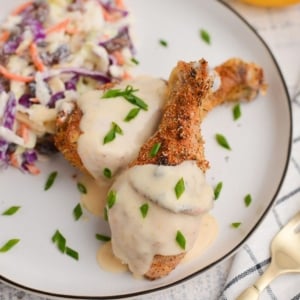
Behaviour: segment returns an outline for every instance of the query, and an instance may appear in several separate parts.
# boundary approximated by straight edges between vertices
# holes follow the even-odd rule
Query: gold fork
[[[300,212],[298,212],[283,228],[273,239],[271,246],[271,262],[269,266],[261,277],[249,288],[244,291],[236,300],[254,300],[259,299],[259,294],[270,284],[273,279],[282,274],[292,272],[300,272]]]

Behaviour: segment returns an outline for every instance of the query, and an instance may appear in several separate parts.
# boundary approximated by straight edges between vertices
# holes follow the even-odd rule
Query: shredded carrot
[[[23,139],[25,143],[26,144],[29,140],[29,130],[28,126],[24,123],[21,122],[19,125],[17,132],[18,135],[23,138]]]
[[[8,31],[3,31],[1,35],[0,36],[0,42],[6,42],[8,39],[10,35],[10,32]]]
[[[11,15],[15,16],[18,15],[24,11],[25,9],[33,4],[33,1],[28,1],[24,3],[15,8],[11,13]]]
[[[29,50],[33,63],[38,71],[43,72],[45,69],[45,67],[43,63],[38,54],[38,50],[36,45],[35,43],[31,43],[29,49]]]
[[[8,79],[22,82],[26,83],[30,82],[34,80],[34,77],[18,75],[19,74],[10,73],[6,68],[1,65],[0,66],[0,72],[4,77]]]
[[[40,103],[39,99],[37,98],[30,98],[30,102],[35,103]]]
[[[102,5],[101,7],[102,11],[104,20],[108,22],[114,22],[120,19],[120,15],[118,14],[108,12]]]
[[[125,62],[124,57],[120,51],[114,51],[113,54],[114,58],[115,57],[118,64],[119,65],[124,65]]]
[[[11,153],[13,154],[10,154],[9,159],[11,165],[17,168],[19,168],[20,165],[16,154],[15,153]]]
[[[38,169],[35,165],[31,164],[26,164],[26,167],[31,174],[36,175],[37,175],[41,172],[40,169]]]
[[[79,33],[80,31],[78,28],[74,27],[67,27],[66,29],[66,33],[71,34],[69,35],[74,35]]]
[[[116,6],[120,9],[125,9],[125,6],[123,0],[115,0]]]
[[[46,34],[50,34],[56,32],[64,30],[66,30],[67,27],[70,21],[71,20],[67,18],[67,19],[64,20],[56,24],[51,27],[50,27],[46,30]]]
[[[126,80],[131,79],[133,78],[131,74],[127,72],[124,72],[123,77],[122,75],[122,79]]]

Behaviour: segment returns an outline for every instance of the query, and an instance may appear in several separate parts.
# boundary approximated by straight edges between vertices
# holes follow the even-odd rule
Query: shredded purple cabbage
[[[135,50],[130,38],[128,26],[123,26],[114,37],[103,42],[100,42],[99,45],[103,47],[107,50],[108,53],[111,53],[115,51],[118,51],[126,47],[128,47],[132,53],[133,55],[135,52]]]
[[[48,107],[53,108],[55,107],[55,103],[59,100],[64,98],[65,97],[64,92],[65,91],[61,91],[59,92],[58,92],[52,95],[47,105]]]
[[[107,83],[112,81],[111,77],[102,72],[98,71],[95,71],[79,67],[67,67],[69,68],[56,69],[52,72],[47,72],[47,71],[42,74],[44,80],[46,80],[52,77],[56,76],[60,74],[73,74],[75,75],[89,77],[94,79],[103,83]]]
[[[19,98],[18,102],[19,104],[27,108],[29,108],[32,104],[31,100],[30,102],[31,95],[29,94],[24,94]]]
[[[37,161],[38,157],[38,156],[35,150],[27,150],[25,151],[24,151],[22,155],[23,161],[23,163],[28,164],[32,164]]]
[[[4,139],[0,138],[0,166],[4,166],[7,165],[8,161],[7,153],[8,145],[8,144]]]
[[[12,129],[14,124],[16,111],[16,100],[13,93],[11,92],[8,93],[8,98],[5,109],[4,110],[2,124],[5,128]]]
[[[125,17],[130,13],[126,10],[124,10],[117,7],[113,5],[114,4],[110,1],[105,1],[107,2],[100,0],[98,0],[98,1],[102,7],[106,10],[111,13],[116,12],[120,13],[122,17]]]
[[[3,46],[3,53],[8,55],[10,54],[14,54],[22,41],[22,37],[20,36],[16,37],[15,35],[14,37],[9,39]]]
[[[66,91],[67,90],[75,90],[76,92],[76,86],[78,82],[79,79],[79,75],[76,75],[72,76],[69,80],[64,83]]]

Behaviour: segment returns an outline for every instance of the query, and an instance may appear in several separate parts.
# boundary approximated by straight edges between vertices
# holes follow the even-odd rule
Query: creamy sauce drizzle
[[[199,229],[199,233],[194,245],[190,251],[188,251],[181,262],[183,264],[191,261],[197,258],[205,252],[212,244],[217,237],[218,233],[218,224],[216,220],[212,215],[208,214],[204,214],[202,217]],[[101,245],[97,253],[97,261],[99,265],[103,270],[114,273],[119,273],[124,272],[129,270],[126,264],[124,264],[113,254],[111,241]],[[135,276],[139,279],[141,277]]]
[[[103,168],[109,168],[114,176],[120,169],[126,167],[131,160],[136,156],[141,146],[146,140],[156,129],[161,116],[162,108],[165,102],[166,85],[163,80],[146,76],[141,76],[131,80],[125,81],[113,88],[123,90],[129,85],[138,90],[134,94],[148,104],[148,110],[146,111],[141,109],[137,116],[129,122],[125,122],[124,119],[131,110],[138,107],[126,101],[123,97],[117,97],[105,99],[101,98],[104,91],[96,90],[90,91],[81,96],[77,102],[83,113],[80,123],[81,134],[78,141],[78,153],[85,167],[94,178],[103,178]],[[114,140],[104,145],[103,140],[107,133],[111,130],[112,122],[116,123],[122,130],[124,134],[118,134]]]
[[[97,253],[97,261],[100,267],[106,271],[115,273],[119,273],[128,271],[128,268],[126,264],[122,264],[122,263],[119,259],[115,257],[112,250],[112,246],[111,242],[105,242],[99,249]]]
[[[116,192],[116,202],[108,211],[109,220],[112,236],[112,246],[114,254],[124,263],[128,264],[129,269],[136,275],[141,275],[146,273],[149,269],[154,256],[157,254],[164,255],[175,255],[190,250],[193,246],[198,236],[202,213],[194,214],[187,214],[185,211],[177,212],[164,208],[163,200],[154,202],[149,196],[137,191],[134,176],[129,176],[134,167],[122,173],[116,180],[110,189]],[[185,162],[189,164],[189,173],[184,172],[181,174],[182,169],[186,170],[185,163],[180,165],[171,167],[174,173],[180,177],[185,177],[190,186],[191,191],[196,190],[197,181],[191,180],[190,174],[193,174],[193,168],[199,168],[192,162]],[[176,234],[179,229],[186,239],[186,247],[184,251],[176,241]],[[140,207],[147,202],[148,206],[148,213],[144,219],[141,214]],[[162,186],[162,191],[170,189],[174,192],[174,183]],[[146,182],[152,180],[146,171],[143,177],[140,173],[136,174],[139,178],[141,175]],[[212,207],[213,201],[213,195],[211,195],[210,204],[206,205],[206,210],[200,212],[205,212]],[[173,201],[181,201],[179,198]],[[198,198],[201,203],[203,199]]]
[[[207,211],[212,208],[213,188],[207,184],[203,172],[197,167],[197,163],[194,161],[186,161],[175,167],[177,168],[174,173],[174,166],[167,166],[150,164],[141,166],[136,166],[127,171],[131,185],[138,193],[142,194],[147,198],[161,206],[177,213],[182,212],[195,215]],[[184,185],[184,191],[178,200],[174,191],[177,182],[181,179],[183,179]]]
[[[103,179],[99,179],[97,180],[93,178],[90,176],[84,174],[79,177],[79,182],[83,183],[87,190],[86,194],[81,193],[81,202],[86,209],[91,213],[94,215],[103,217],[104,208],[106,203],[106,199],[107,193],[111,185],[112,181]]]
[[[199,229],[199,233],[194,245],[190,251],[188,251],[181,262],[182,263],[190,262],[191,261],[195,259],[204,253],[213,243],[217,237],[218,235],[219,229],[218,224],[216,220],[212,215],[208,214],[204,214],[202,217],[201,223]]]

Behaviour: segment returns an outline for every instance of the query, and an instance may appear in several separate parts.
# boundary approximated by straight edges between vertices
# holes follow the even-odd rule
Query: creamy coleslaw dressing
[[[136,166],[125,171],[118,177],[110,189],[116,192],[116,203],[108,210],[108,215],[112,236],[112,245],[114,254],[124,263],[128,265],[129,269],[136,275],[141,275],[146,273],[149,269],[154,256],[157,254],[164,255],[176,255],[189,250],[192,248],[198,236],[202,213],[206,212],[212,207],[213,201],[213,194],[211,189],[207,189],[207,193],[211,196],[210,201],[206,199],[198,198],[199,203],[204,202],[203,210],[197,210],[197,214],[192,210],[179,209],[177,204],[181,199],[174,199],[175,205],[169,204],[167,210],[164,201],[168,202],[164,196],[157,202],[152,201],[153,196],[149,189],[147,195],[135,188],[138,184],[135,182],[140,182],[140,178],[155,185],[155,172],[149,172],[147,164],[146,166]],[[165,182],[161,187],[161,191],[170,190],[174,192],[174,186],[173,181],[165,179],[169,174],[168,169],[171,168],[173,174],[177,174],[177,179],[183,177],[192,194],[202,183],[202,177],[198,180],[194,176],[194,168],[200,169],[192,161],[188,161],[176,166],[160,166],[168,171],[161,171],[161,178]],[[179,230],[184,236],[186,241],[185,250],[182,249],[176,241],[176,235]],[[148,204],[148,214],[143,218],[139,207],[146,203]],[[135,173],[135,168],[145,169],[146,173],[140,172]],[[186,198],[182,200],[186,202],[190,204]],[[204,192],[204,198],[208,197]],[[196,207],[202,206],[197,204]]]
[[[140,110],[139,114],[129,122],[125,122],[124,119],[130,110],[137,107],[127,101],[122,97],[118,97],[105,99],[101,98],[104,91],[93,90],[86,93],[78,99],[78,104],[83,113],[83,116],[80,123],[80,128],[82,132],[78,141],[78,153],[83,163],[86,168],[94,178],[102,177],[103,168],[109,168],[114,174],[127,165],[137,154],[141,146],[149,136],[153,133],[156,128],[161,116],[161,112],[165,101],[165,96],[166,86],[163,80],[146,76],[141,76],[131,80],[125,81],[113,88],[124,90],[129,85],[138,90],[135,94],[148,104],[148,111]],[[111,130],[112,122],[116,123],[122,130],[124,134],[117,134],[115,139],[109,143],[103,144],[104,136]]]

